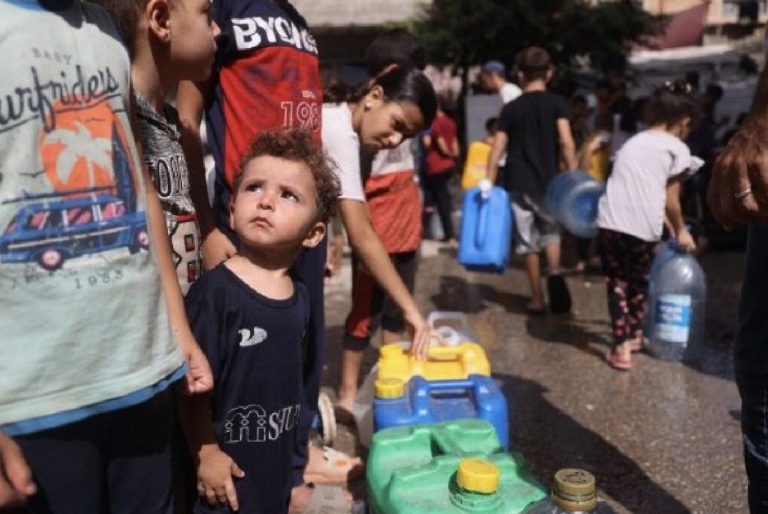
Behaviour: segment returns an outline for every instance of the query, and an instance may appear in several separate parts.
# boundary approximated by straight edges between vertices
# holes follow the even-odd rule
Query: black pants
[[[170,438],[173,421],[173,404],[170,392],[167,391],[146,402],[136,406],[99,415],[61,427],[15,438],[32,470],[39,491],[29,502],[27,512],[37,514],[52,513],[71,514],[166,514],[170,512],[172,501]]]
[[[742,287],[738,330],[734,347],[734,368],[736,381],[742,401],[741,418],[744,456],[749,485],[748,490],[749,505],[751,514],[762,514],[768,512],[768,270],[765,263],[768,258],[768,226],[750,226],[747,249],[745,272]]]
[[[435,203],[441,222],[445,239],[450,239],[454,238],[454,231],[451,217],[452,201],[450,191],[448,186],[453,174],[453,170],[434,175],[427,175],[426,180],[426,188],[431,196],[433,202]]]

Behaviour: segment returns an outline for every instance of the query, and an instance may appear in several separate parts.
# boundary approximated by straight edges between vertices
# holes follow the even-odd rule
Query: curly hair
[[[233,183],[233,200],[237,194],[243,179],[243,171],[249,162],[261,156],[270,156],[304,164],[310,169],[316,186],[317,220],[326,223],[336,210],[340,193],[340,184],[327,155],[313,139],[309,131],[303,128],[290,128],[285,130],[264,132],[255,139],[248,151],[243,157]]]

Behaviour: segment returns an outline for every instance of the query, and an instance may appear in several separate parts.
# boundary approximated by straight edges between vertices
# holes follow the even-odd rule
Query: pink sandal
[[[628,371],[632,368],[631,360],[620,357],[617,353],[611,350],[606,355],[606,359],[610,366],[617,370],[624,371]]]

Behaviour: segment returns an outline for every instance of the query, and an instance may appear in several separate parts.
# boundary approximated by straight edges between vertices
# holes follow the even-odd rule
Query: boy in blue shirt
[[[340,195],[338,180],[308,130],[293,129],[281,132],[265,132],[255,140],[234,180],[229,222],[240,243],[240,252],[201,277],[191,288],[185,301],[193,330],[211,364],[216,386],[209,403],[203,398],[192,398],[182,404],[183,422],[198,471],[198,492],[202,498],[194,512],[278,513],[287,510],[291,490],[292,458],[302,401],[302,374],[310,312],[307,287],[291,278],[288,270],[303,251],[316,247],[325,236],[327,221]]]

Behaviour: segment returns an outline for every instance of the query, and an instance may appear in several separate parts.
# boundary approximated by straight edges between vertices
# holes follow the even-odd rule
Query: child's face
[[[386,101],[379,95],[369,95],[364,100],[364,110],[358,132],[361,145],[368,150],[373,151],[395,148],[405,140],[413,136],[420,131],[424,123],[421,111],[414,103],[405,101],[401,102]]]
[[[242,172],[243,176],[230,210],[230,225],[245,248],[265,248],[277,250],[297,250],[302,247],[313,247],[321,241],[325,231],[325,225],[316,220],[317,211],[316,186],[311,170],[303,163],[288,160],[271,156],[260,156],[247,163]]]
[[[174,64],[174,72],[178,79],[198,81],[207,79],[211,72],[216,50],[216,39],[220,33],[220,29],[212,18],[212,8],[210,0],[178,0],[170,7],[170,44],[171,60]]]

